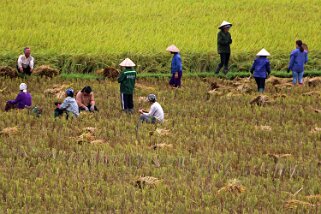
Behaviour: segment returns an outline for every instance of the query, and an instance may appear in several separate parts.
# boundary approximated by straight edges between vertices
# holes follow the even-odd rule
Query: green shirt
[[[232,42],[231,34],[229,32],[225,32],[221,30],[218,34],[217,39],[217,46],[219,55],[221,53],[229,53],[231,52],[230,47],[230,45]]]
[[[118,77],[118,81],[120,84],[120,92],[126,94],[133,94],[135,85],[136,73],[136,71],[135,70],[126,68],[125,70],[121,72],[120,76]]]

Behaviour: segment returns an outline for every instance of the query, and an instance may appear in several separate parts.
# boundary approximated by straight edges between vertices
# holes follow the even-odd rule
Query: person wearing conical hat
[[[123,66],[123,70],[120,74],[118,78],[118,82],[120,83],[120,87],[121,99],[122,110],[127,113],[133,113],[134,104],[133,101],[133,95],[135,86],[135,82],[137,74],[133,67],[136,66],[134,62],[128,58],[127,58],[119,64],[122,68]]]
[[[27,86],[25,83],[21,83],[19,87],[19,89],[20,91],[15,100],[11,100],[7,101],[5,108],[5,111],[9,111],[11,109],[22,109],[31,107],[32,103],[32,98],[31,94],[27,91]]]
[[[265,81],[266,79],[269,75],[271,71],[270,68],[270,63],[267,57],[267,56],[271,56],[270,55],[264,48],[257,54],[257,58],[255,59],[250,71],[253,75],[257,84],[258,90],[258,92],[263,93],[265,89]]]
[[[226,74],[228,71],[228,67],[231,51],[230,46],[232,43],[232,38],[230,33],[229,32],[229,31],[232,26],[232,24],[226,21],[223,21],[221,25],[219,27],[220,31],[218,32],[217,39],[217,47],[221,62],[220,63],[217,67],[215,72],[217,75],[223,66],[224,66],[224,73]]]
[[[173,56],[171,66],[171,72],[172,76],[170,80],[169,84],[174,87],[179,87],[181,86],[182,70],[182,62],[181,57],[179,53],[180,52],[178,48],[174,45],[170,45],[166,50],[170,52]]]
[[[301,40],[297,40],[296,43],[296,49],[291,52],[289,65],[287,70],[289,73],[292,69],[293,81],[293,85],[296,85],[297,81],[301,86],[303,84],[304,66],[307,62],[308,60],[308,56],[307,45],[304,45]],[[305,46],[306,48],[306,49],[304,48]]]

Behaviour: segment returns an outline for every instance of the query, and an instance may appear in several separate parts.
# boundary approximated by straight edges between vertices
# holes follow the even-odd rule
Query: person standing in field
[[[265,89],[265,81],[266,79],[269,75],[271,71],[270,68],[270,63],[268,59],[267,60],[267,56],[271,56],[270,55],[264,48],[257,54],[257,58],[255,59],[250,71],[253,75],[257,84],[258,90],[259,93],[263,93]]]
[[[74,97],[74,91],[72,88],[68,88],[65,93],[66,97],[63,102],[64,103],[58,104],[57,103],[57,107],[54,112],[54,116],[57,117],[62,116],[65,111],[66,114],[66,118],[68,119],[70,112],[76,119],[79,115],[79,108],[77,103]]]
[[[141,114],[140,117],[140,122],[143,122],[155,124],[157,122],[162,123],[164,120],[164,112],[161,106],[156,100],[156,95],[152,94],[149,94],[147,97],[148,102],[152,103],[149,111],[143,110],[145,109],[140,109],[139,112]]]
[[[98,111],[98,110],[95,104],[94,94],[90,86],[85,86],[82,90],[77,93],[76,98],[77,103],[79,107],[79,111],[89,111],[91,112]]]
[[[31,55],[31,51],[29,47],[25,47],[27,48],[24,48],[24,54],[19,56],[17,63],[17,67],[18,73],[25,75],[31,75],[34,67],[34,59]]]
[[[21,83],[19,87],[19,89],[20,91],[15,100],[11,100],[7,101],[5,108],[5,111],[9,111],[11,109],[19,109],[30,108],[32,104],[32,98],[31,94],[27,91],[27,86],[25,83]]]
[[[303,85],[304,66],[307,62],[308,60],[308,56],[307,45],[303,44],[301,40],[297,40],[296,43],[296,49],[291,52],[290,56],[290,60],[288,68],[288,72],[292,71],[293,79],[293,85],[296,85],[297,81],[299,85]],[[304,47],[306,47],[306,51],[305,49]]]
[[[171,66],[171,72],[172,76],[169,83],[172,87],[181,87],[182,69],[182,62],[181,57],[179,53],[180,52],[178,48],[174,45],[170,45],[166,50],[170,52],[173,56]]]
[[[224,74],[227,74],[228,70],[228,66],[231,52],[230,45],[232,44],[232,40],[231,35],[229,32],[229,31],[232,26],[232,24],[226,21],[223,21],[219,28],[220,30],[217,36],[217,44],[218,52],[220,55],[220,59],[221,61],[216,70],[215,72],[217,75],[223,66],[224,66]]]
[[[135,86],[135,82],[137,74],[133,67],[136,66],[135,63],[128,58],[125,59],[125,60],[120,63],[120,65],[123,69],[123,70],[118,78],[118,82],[120,83],[120,87],[121,99],[122,110],[127,113],[133,113],[134,104],[133,99],[133,95]]]

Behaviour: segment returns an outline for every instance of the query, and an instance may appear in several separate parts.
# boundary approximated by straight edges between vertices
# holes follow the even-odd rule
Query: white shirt
[[[30,55],[27,59],[25,55],[20,55],[18,59],[18,67],[21,68],[27,68],[29,65],[32,70],[34,66],[34,58]]]
[[[158,121],[163,122],[164,118],[164,112],[161,106],[158,102],[156,102],[152,104],[149,112],[147,113],[143,113],[148,116],[152,116],[156,118]]]

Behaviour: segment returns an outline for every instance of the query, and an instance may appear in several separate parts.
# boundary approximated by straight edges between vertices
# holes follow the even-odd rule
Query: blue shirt
[[[171,73],[173,74],[177,72],[182,72],[182,62],[181,57],[179,53],[175,53],[172,59],[171,68]]]
[[[254,72],[253,76],[255,77],[262,78],[267,78],[267,75],[270,74],[270,64],[269,60],[265,57],[257,57],[254,61],[254,62],[251,69],[251,72],[252,74],[254,70]]]
[[[290,59],[290,61],[288,69],[297,72],[303,72],[304,70],[304,64],[306,64],[308,60],[307,52],[305,51],[301,52],[299,48],[296,49],[291,52]]]

